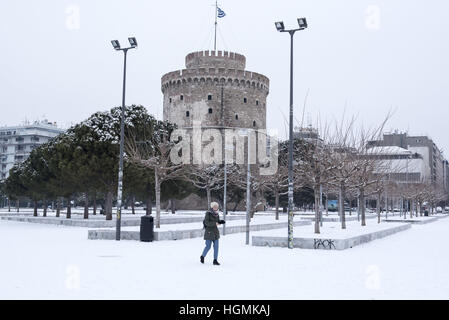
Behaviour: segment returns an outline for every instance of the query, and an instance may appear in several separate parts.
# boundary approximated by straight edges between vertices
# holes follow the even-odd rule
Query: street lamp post
[[[290,101],[289,134],[289,146],[288,169],[288,248],[293,250],[293,42],[294,34],[298,31],[303,30],[307,28],[307,22],[305,18],[298,18],[298,22],[299,28],[289,30],[285,30],[284,23],[282,22],[275,22],[276,29],[280,32],[289,32],[291,40],[290,65]]]
[[[116,240],[120,242],[121,228],[121,214],[122,202],[123,168],[124,139],[124,129],[125,107],[125,101],[126,79],[126,73],[127,53],[129,49],[133,49],[137,48],[137,43],[136,38],[130,37],[128,39],[131,46],[126,48],[121,48],[118,40],[112,40],[111,42],[115,50],[119,51],[123,51],[124,55],[124,66],[123,81],[122,104],[121,114],[120,135],[120,143],[119,166],[118,181],[117,204],[117,209],[116,232]]]
[[[240,136],[246,136],[247,138],[247,173],[246,194],[246,198],[247,196],[246,203],[246,245],[249,245],[250,231],[250,218],[251,196],[251,162],[250,164],[251,159],[250,155],[251,149],[251,129],[244,129],[239,132]]]

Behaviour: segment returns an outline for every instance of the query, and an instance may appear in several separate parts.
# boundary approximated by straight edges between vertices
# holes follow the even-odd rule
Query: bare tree
[[[126,145],[127,159],[136,164],[150,169],[154,171],[155,182],[156,208],[156,220],[155,222],[156,228],[160,228],[161,196],[161,184],[166,181],[178,179],[183,175],[183,164],[173,164],[170,157],[170,153],[172,148],[176,142],[170,140],[170,135],[173,127],[167,123],[158,121],[155,128],[151,128],[151,136],[141,136],[144,140],[138,140],[139,136],[134,131],[130,131],[126,140]]]
[[[343,116],[341,123],[335,123],[335,131],[330,142],[331,151],[330,154],[330,160],[332,164],[329,169],[329,172],[332,178],[332,184],[338,189],[339,199],[339,211],[342,229],[346,229],[345,212],[344,202],[345,202],[347,190],[353,187],[353,179],[360,169],[357,159],[356,139],[354,129],[355,117],[351,118],[346,124]]]
[[[206,209],[208,209],[211,202],[211,192],[219,190],[223,187],[223,175],[224,171],[222,166],[216,164],[210,165],[195,165],[186,165],[181,177],[183,179],[193,184],[197,188],[206,191],[207,198],[207,202]]]

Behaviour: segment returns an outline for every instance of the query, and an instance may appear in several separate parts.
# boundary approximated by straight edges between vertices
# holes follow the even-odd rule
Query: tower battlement
[[[234,52],[222,51],[209,51],[199,51],[190,53],[185,57],[186,68],[226,68],[233,69],[244,70],[246,66],[246,58],[242,55]]]
[[[216,126],[262,129],[266,128],[266,102],[269,91],[269,79],[262,74],[245,70],[246,64],[246,57],[235,52],[221,51],[198,51],[187,54],[185,59],[186,69],[169,72],[161,77],[161,87],[164,97],[163,105],[164,109],[164,119],[177,124],[180,128],[192,126],[193,116],[200,117],[202,126]],[[196,106],[201,106],[199,110],[195,110]]]

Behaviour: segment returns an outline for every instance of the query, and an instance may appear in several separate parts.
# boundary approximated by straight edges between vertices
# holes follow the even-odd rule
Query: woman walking
[[[214,256],[213,265],[220,265],[217,260],[218,258],[219,245],[219,241],[220,233],[219,235],[218,225],[226,223],[225,221],[219,219],[219,214],[218,210],[219,206],[217,202],[211,202],[211,209],[206,212],[204,220],[205,231],[204,236],[204,240],[206,241],[206,245],[200,258],[201,263],[204,263],[204,259],[210,249],[212,244],[214,249]]]

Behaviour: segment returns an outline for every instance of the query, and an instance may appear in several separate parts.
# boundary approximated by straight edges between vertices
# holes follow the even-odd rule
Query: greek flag
[[[218,15],[217,13],[218,18],[222,18],[225,17],[226,13],[225,15],[225,12],[218,7],[217,6]]]

